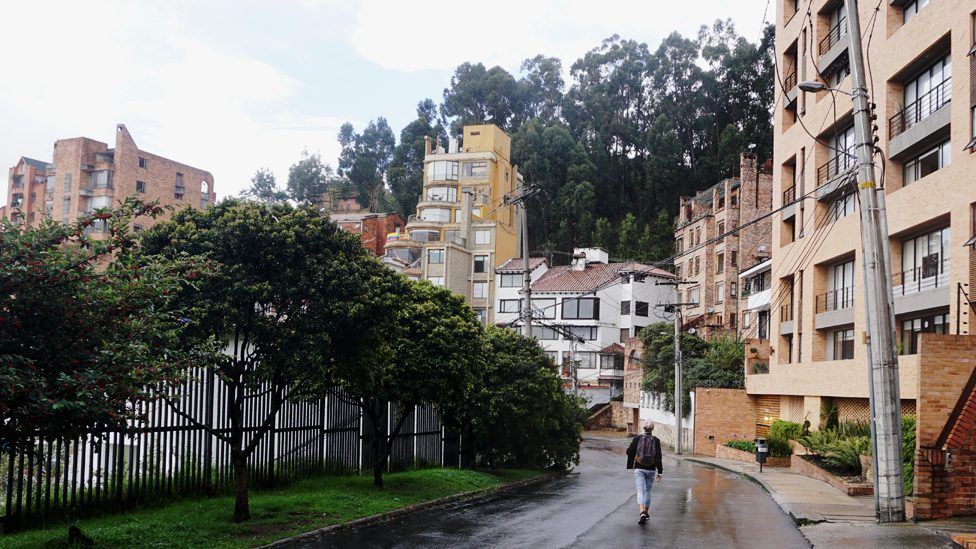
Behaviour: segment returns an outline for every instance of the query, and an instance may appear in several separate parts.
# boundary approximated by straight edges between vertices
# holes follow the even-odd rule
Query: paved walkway
[[[874,496],[851,497],[827,484],[804,476],[792,474],[788,468],[764,467],[761,473],[758,464],[698,455],[672,455],[671,458],[722,469],[742,475],[763,487],[800,528],[805,537],[817,548],[880,547],[916,547],[929,549],[959,547],[952,544],[951,535],[958,533],[976,533],[976,517],[965,517],[916,523],[911,521],[898,524],[876,524],[874,516]]]

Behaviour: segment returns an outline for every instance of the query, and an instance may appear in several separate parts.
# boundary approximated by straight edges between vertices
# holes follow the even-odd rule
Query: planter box
[[[754,453],[747,452],[723,445],[716,444],[716,458],[729,459],[749,463],[756,463],[756,457]],[[791,458],[776,458],[767,456],[767,460],[764,466],[773,467],[791,467]]]
[[[802,475],[826,483],[850,496],[873,495],[873,486],[863,485],[850,485],[841,480],[813,464],[799,457],[792,460],[791,469],[791,473]]]

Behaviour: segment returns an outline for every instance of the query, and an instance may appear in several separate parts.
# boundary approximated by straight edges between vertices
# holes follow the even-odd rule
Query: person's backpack
[[[651,436],[647,435],[641,435],[641,439],[638,443],[635,456],[635,463],[639,464],[646,467],[650,467],[654,465],[655,461],[656,453],[655,439]]]

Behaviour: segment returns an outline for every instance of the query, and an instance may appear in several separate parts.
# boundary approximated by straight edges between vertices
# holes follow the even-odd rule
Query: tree
[[[462,135],[463,126],[478,124],[494,124],[511,135],[527,119],[525,101],[520,87],[512,75],[498,66],[488,69],[482,64],[464,63],[457,68],[451,79],[450,87],[444,90],[443,101],[440,110],[443,120],[452,120],[450,127],[450,135],[456,137]]]
[[[229,431],[213,431],[174,402],[168,401],[174,412],[208,430],[213,437],[228,445],[237,483],[234,521],[248,520],[247,464],[264,435],[275,425],[275,418],[290,390],[300,395],[312,370],[356,370],[375,360],[382,360],[387,347],[381,331],[360,329],[392,315],[397,308],[387,285],[386,268],[368,255],[359,240],[308,208],[296,209],[286,204],[243,203],[228,199],[204,211],[184,208],[171,221],[156,225],[144,238],[142,253],[176,257],[183,253],[203,254],[221,265],[220,275],[182,289],[177,297],[187,310],[188,334],[199,339],[217,339],[227,350],[211,366],[228,389],[229,400],[221,404],[230,420]],[[256,395],[268,393],[271,404],[259,410],[253,403]],[[257,426],[245,424],[246,418],[259,418]]]
[[[424,175],[424,160],[426,149],[426,138],[445,140],[445,134],[442,125],[433,126],[436,107],[432,100],[428,99],[419,103],[417,109],[417,119],[410,123],[400,133],[400,143],[395,149],[387,173],[387,178],[395,207],[404,220],[415,213],[418,201],[423,193]]]
[[[471,395],[476,371],[483,367],[482,326],[475,314],[462,297],[424,281],[409,281],[397,274],[390,272],[380,275],[388,280],[391,296],[399,296],[396,313],[362,326],[362,332],[375,332],[391,352],[356,368],[344,368],[321,372],[318,385],[319,391],[334,386],[342,390],[342,397],[357,405],[370,420],[373,438],[373,477],[375,486],[383,487],[382,476],[396,437],[408,417],[407,413],[421,403],[435,404],[448,422],[454,415],[442,413],[459,408]],[[397,414],[388,438],[382,431],[384,423],[381,414],[387,403],[396,403]]]
[[[673,330],[673,325],[668,323],[656,323],[645,327],[637,334],[643,345],[640,363],[644,376],[642,383],[642,390],[666,395],[665,401],[667,410],[674,411],[674,378],[675,368]],[[695,386],[689,383],[687,372],[695,362],[703,357],[707,351],[706,341],[695,335],[682,333],[679,339],[683,363],[682,388],[693,388]],[[688,398],[682,400],[690,406]],[[691,411],[689,407],[685,412]]]
[[[300,205],[313,205],[325,194],[334,178],[332,169],[328,164],[323,164],[319,154],[310,154],[306,148],[302,153],[302,159],[290,167],[287,185],[287,192],[289,197]]]
[[[385,182],[387,170],[394,156],[395,138],[387,122],[383,117],[379,117],[375,123],[371,121],[361,134],[356,134],[352,125],[348,122],[341,125],[338,140],[342,148],[340,155],[338,173],[349,178],[356,190],[360,204],[368,204],[369,212],[375,212],[382,208],[381,200],[385,198]]]
[[[186,368],[213,355],[214,347],[205,341],[187,347],[182,340],[184,312],[174,307],[173,295],[182,285],[212,275],[211,265],[197,257],[181,256],[167,260],[151,257],[135,258],[130,253],[137,244],[136,236],[128,231],[129,223],[140,215],[154,218],[165,211],[158,205],[129,198],[116,209],[99,209],[69,225],[45,219],[36,227],[21,227],[4,220],[0,226],[0,262],[4,267],[0,280],[0,413],[0,446],[28,446],[39,431],[49,436],[72,438],[88,433],[123,428],[141,419],[139,403],[154,399],[183,378]],[[93,240],[87,233],[93,229],[108,235],[107,240]]]
[[[518,83],[523,89],[522,93],[527,103],[526,107],[527,115],[547,123],[559,120],[561,115],[564,83],[562,76],[562,63],[558,58],[546,57],[540,54],[533,58],[525,60],[520,67],[527,75]]]
[[[267,203],[284,202],[288,197],[288,193],[278,188],[274,174],[268,168],[259,168],[255,173],[251,180],[251,186],[240,194],[242,198],[251,199]]]
[[[466,413],[478,462],[491,467],[511,466],[522,467],[540,467],[566,470],[579,463],[579,444],[586,413],[581,399],[567,393],[553,363],[534,339],[526,338],[511,329],[488,327],[485,337],[488,358],[480,372],[478,390],[467,401]]]

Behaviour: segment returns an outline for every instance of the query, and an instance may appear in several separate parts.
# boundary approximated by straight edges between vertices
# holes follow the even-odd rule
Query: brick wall
[[[733,438],[744,438],[750,440],[756,437],[756,406],[754,398],[747,395],[744,389],[707,389],[699,388],[695,390],[696,402],[696,409],[694,431],[694,453],[705,455],[716,455],[715,447]]]
[[[959,515],[971,515],[976,513],[976,410],[976,401],[972,394],[962,395],[973,373],[976,361],[976,336],[922,334],[920,345],[919,397],[917,403],[917,431],[914,506],[915,517],[919,519],[933,519]],[[968,401],[960,420],[954,425],[946,424],[963,395]],[[943,448],[939,441],[944,431],[957,427],[958,436],[954,437],[951,443],[954,447]],[[947,459],[947,448],[951,454],[951,461]]]

